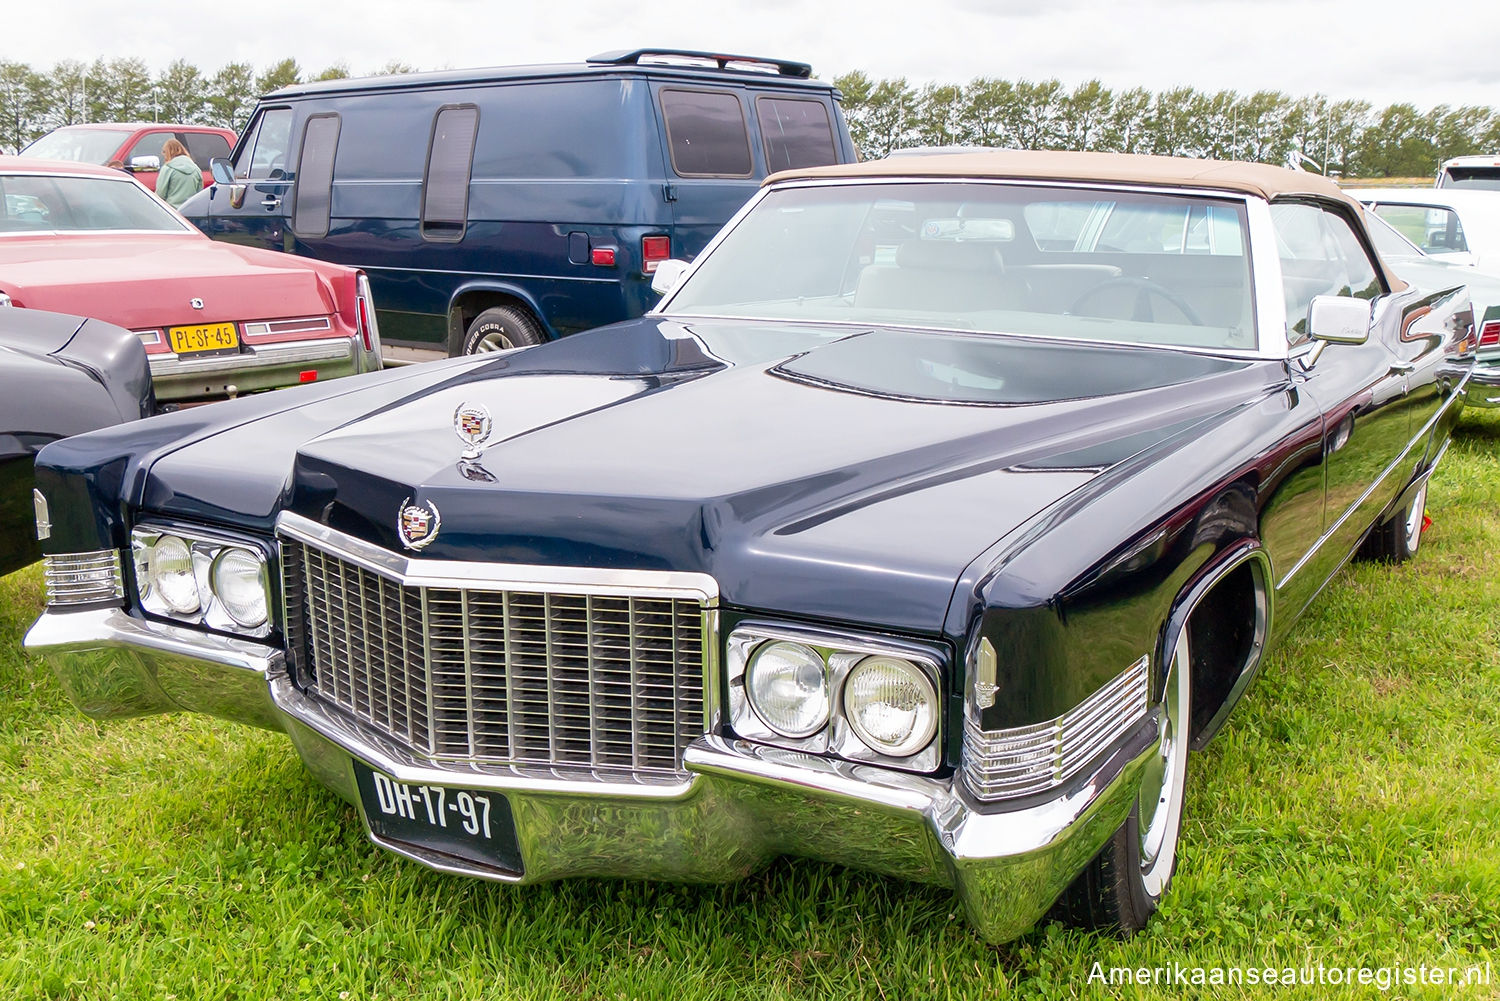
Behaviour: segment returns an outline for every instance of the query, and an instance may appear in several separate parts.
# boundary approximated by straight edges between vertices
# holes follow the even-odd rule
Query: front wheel
[[[499,306],[487,309],[480,313],[468,327],[462,346],[462,354],[469,355],[498,351],[540,344],[545,339],[539,324],[529,313],[522,309],[510,306]]]
[[[1140,780],[1135,803],[1127,819],[1059,899],[1053,914],[1073,926],[1131,934],[1142,929],[1158,906],[1174,875],[1184,807],[1191,698],[1190,651],[1185,626],[1168,661],[1163,698],[1160,710],[1156,753],[1150,758]]]

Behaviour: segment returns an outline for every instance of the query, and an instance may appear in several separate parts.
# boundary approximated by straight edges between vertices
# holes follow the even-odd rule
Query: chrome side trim
[[[1277,591],[1284,589],[1290,580],[1317,554],[1319,550],[1387,479],[1402,463],[1419,442],[1423,442],[1454,402],[1462,399],[1469,377],[1467,373],[1420,431],[1412,437],[1403,449],[1353,503],[1327,528],[1313,545],[1287,572],[1276,584]]]
[[[48,555],[44,557],[44,574],[48,606],[66,606],[108,601],[122,601],[124,597],[123,570],[119,551],[111,549],[81,553]]]
[[[604,569],[421,559],[403,556],[291,512],[283,511],[276,519],[276,533],[327,551],[391,580],[411,586],[501,591],[528,590],[544,593],[647,596],[667,598],[690,598],[715,607],[720,593],[712,575],[694,572],[623,569]]]
[[[1089,762],[1146,716],[1149,706],[1149,656],[1144,656],[1069,711],[1045,723],[990,732],[965,713],[962,768],[965,785],[980,799],[991,800],[1023,796],[1052,789],[1080,773]]]

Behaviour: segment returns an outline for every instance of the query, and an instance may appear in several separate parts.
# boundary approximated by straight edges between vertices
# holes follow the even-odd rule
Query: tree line
[[[904,78],[874,79],[857,70],[836,77],[851,132],[865,159],[880,157],[895,149],[916,146],[971,145],[1039,149],[1083,149],[1291,163],[1343,177],[1427,177],[1449,156],[1500,151],[1500,115],[1488,107],[1439,105],[1423,111],[1408,102],[1377,109],[1364,100],[1331,100],[1322,95],[1293,97],[1279,91],[1202,91],[1186,86],[1153,92],[1140,87],[1116,91],[1093,79],[1070,89],[1056,79],[1037,81],[978,77],[965,84],[910,85]],[[156,74],[138,57],[88,62],[63,60],[43,72],[21,62],[0,61],[0,150],[14,152],[55,127],[94,121],[164,121],[242,128],[259,95],[299,82],[350,77],[348,64],[340,62],[310,76],[291,58],[257,71],[249,62],[231,62],[208,74],[181,58]],[[415,67],[395,60],[373,70],[379,74],[411,72]]]
[[[294,59],[284,59],[259,72],[248,62],[231,62],[208,74],[184,59],[176,60],[156,74],[140,58],[119,58],[88,63],[64,59],[43,72],[21,62],[0,61],[0,151],[14,152],[55,128],[78,123],[152,121],[221,126],[237,130],[242,129],[259,95],[300,82],[351,77],[348,63],[338,62],[314,75],[307,75]],[[371,71],[378,74],[413,72],[414,67],[397,60]]]
[[[1296,98],[1278,91],[1200,91],[1187,86],[1154,92],[1141,88],[1116,91],[1093,79],[1068,90],[1058,79],[1035,81],[979,77],[966,84],[930,84],[915,89],[903,78],[874,80],[859,70],[835,78],[852,135],[865,158],[879,158],[894,149],[918,146],[970,145],[1059,150],[1092,150],[1246,160],[1287,166],[1297,161],[1310,169],[1345,177],[1412,177],[1433,175],[1442,160],[1462,154],[1500,152],[1500,117],[1491,107],[1439,105],[1423,111],[1408,102],[1377,109],[1364,100],[1331,100],[1321,94]]]

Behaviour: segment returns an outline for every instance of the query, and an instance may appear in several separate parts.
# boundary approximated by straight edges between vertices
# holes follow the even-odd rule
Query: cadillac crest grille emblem
[[[434,541],[440,528],[441,518],[435,503],[413,504],[409,496],[399,509],[397,523],[397,533],[404,547],[413,550],[420,550]]]
[[[493,423],[490,413],[484,405],[461,403],[454,412],[454,425],[455,433],[466,446],[461,455],[461,459],[472,460],[480,457],[480,446],[492,435]]]

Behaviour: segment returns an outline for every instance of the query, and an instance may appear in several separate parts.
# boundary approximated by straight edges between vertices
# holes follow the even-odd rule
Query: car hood
[[[136,331],[172,325],[326,315],[334,311],[335,297],[327,282],[312,268],[290,256],[216,242],[196,233],[91,234],[65,233],[0,240],[0,287],[25,307],[90,315]],[[189,305],[194,298],[204,302],[201,310]]]
[[[147,507],[225,521],[268,519],[283,507],[399,553],[398,512],[410,502],[436,511],[440,527],[421,557],[549,565],[701,571],[713,575],[726,602],[740,607],[855,621],[875,610],[884,626],[938,633],[957,579],[974,557],[1023,521],[1125,459],[1265,392],[1272,365],[1166,351],[1062,344],[993,336],[647,318],[437,374],[425,384],[346,395],[204,437],[153,465]],[[465,406],[487,408],[494,427],[475,460],[462,460],[454,413]],[[284,434],[301,443],[271,478],[248,479],[244,472]]]

